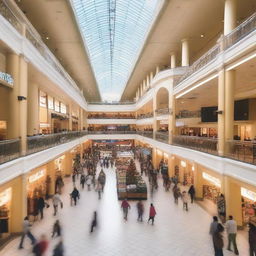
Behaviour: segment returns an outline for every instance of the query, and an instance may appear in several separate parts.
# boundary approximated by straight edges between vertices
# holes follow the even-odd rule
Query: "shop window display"
[[[9,231],[9,224],[10,212],[10,208],[11,196],[12,192],[11,188],[9,188],[7,189],[1,193],[0,194],[0,234],[4,233],[8,233]]]
[[[46,181],[45,170],[43,169],[32,175],[28,178],[27,193],[27,212],[28,216],[34,216],[35,219],[38,214],[38,207],[37,207],[39,195],[45,197],[47,189],[46,186],[48,184]]]
[[[242,209],[243,223],[246,224],[249,222],[250,217],[256,216],[256,202],[253,201],[245,197],[242,197]]]
[[[209,184],[207,185],[203,185],[203,197],[212,201],[215,203],[217,203],[217,199],[220,194],[220,188],[214,185],[209,185]]]

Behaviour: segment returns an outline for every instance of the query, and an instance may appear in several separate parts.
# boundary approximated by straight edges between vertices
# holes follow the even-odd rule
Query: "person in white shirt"
[[[230,251],[232,251],[231,249],[231,245],[232,243],[234,248],[234,252],[236,255],[240,255],[239,254],[237,247],[236,240],[237,228],[237,224],[235,220],[233,218],[230,214],[229,219],[226,223],[226,228],[228,236],[228,248],[226,248]]]
[[[54,216],[56,216],[58,209],[58,204],[62,205],[61,206],[61,209],[63,204],[60,198],[60,196],[57,192],[52,198],[53,205],[54,209]]]

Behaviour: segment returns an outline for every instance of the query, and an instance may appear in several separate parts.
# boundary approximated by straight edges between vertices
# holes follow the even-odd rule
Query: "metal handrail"
[[[45,60],[59,73],[63,76],[70,85],[80,94],[82,94],[79,88],[74,81],[60,63],[57,59],[52,53],[42,40],[39,34],[23,13],[10,2],[11,1],[0,0],[0,13],[20,34],[24,34],[23,28],[25,28],[25,36],[31,43],[40,53]]]
[[[255,13],[252,15],[227,35],[225,36],[224,41],[224,48],[225,50],[232,46],[245,37],[249,34],[256,29],[256,13]]]
[[[201,111],[199,110],[197,111],[181,111],[176,115],[176,119],[191,118],[200,118],[201,116]]]
[[[19,157],[20,155],[20,139],[12,139],[10,140],[6,140],[0,141],[0,163],[3,163],[14,159]]]

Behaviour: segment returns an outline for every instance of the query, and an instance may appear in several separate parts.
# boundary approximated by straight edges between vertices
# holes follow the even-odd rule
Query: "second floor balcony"
[[[162,108],[160,109],[156,109],[155,112],[157,116],[164,115],[169,115],[171,113],[171,109],[169,108]]]

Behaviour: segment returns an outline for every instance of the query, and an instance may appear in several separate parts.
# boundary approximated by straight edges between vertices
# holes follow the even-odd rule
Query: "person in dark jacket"
[[[194,185],[191,185],[188,191],[189,194],[191,199],[191,203],[195,202],[194,201],[195,195],[195,190]]]
[[[60,240],[60,241],[56,246],[53,251],[53,256],[64,256],[64,248],[62,240]]]
[[[71,197],[74,202],[75,206],[77,203],[77,199],[81,198],[80,197],[80,194],[76,187],[75,186],[71,194]]]
[[[222,234],[224,230],[224,227],[219,223],[218,222],[217,229],[214,233],[213,236],[214,249],[215,251],[215,256],[221,256],[225,255],[223,253],[223,249],[224,245],[223,236]]]
[[[93,214],[93,219],[91,223],[91,227],[90,232],[92,233],[94,228],[97,226],[97,213],[95,210]]]
[[[256,256],[256,217],[252,217],[250,218],[249,227],[249,244],[250,256]]]
[[[56,220],[53,226],[52,237],[52,239],[55,235],[56,233],[58,238],[58,236],[61,236],[61,226],[59,220]]]
[[[40,214],[40,218],[43,219],[44,215],[43,212],[46,205],[49,205],[47,204],[46,204],[44,199],[41,195],[38,199],[38,203],[37,204],[38,210]]]
[[[80,181],[80,183],[82,187],[83,190],[84,188],[84,184],[85,186],[86,179],[84,174],[81,174]]]

